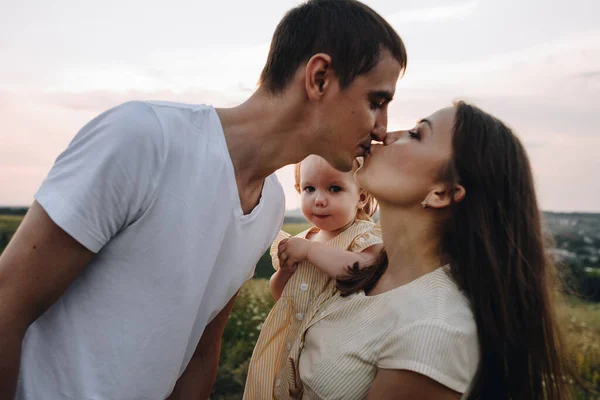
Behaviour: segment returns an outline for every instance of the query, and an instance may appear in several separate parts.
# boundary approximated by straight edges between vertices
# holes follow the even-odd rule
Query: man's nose
[[[386,136],[387,126],[387,110],[383,110],[377,117],[373,131],[371,133],[371,139],[377,141],[384,142]]]

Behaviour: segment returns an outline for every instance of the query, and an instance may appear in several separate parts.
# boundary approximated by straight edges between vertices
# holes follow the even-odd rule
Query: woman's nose
[[[387,132],[387,133],[384,140],[383,141],[384,144],[387,145],[391,144],[397,141],[402,135],[404,131],[394,131],[392,132]]]

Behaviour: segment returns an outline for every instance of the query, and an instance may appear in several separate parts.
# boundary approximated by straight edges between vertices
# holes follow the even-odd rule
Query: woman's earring
[[[421,204],[424,209],[428,208],[428,203],[426,199],[421,203]]]

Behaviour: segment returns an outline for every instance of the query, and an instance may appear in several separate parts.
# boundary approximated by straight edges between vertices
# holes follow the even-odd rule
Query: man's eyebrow
[[[383,99],[389,102],[393,99],[394,95],[394,93],[386,90],[376,90],[378,91],[373,91],[369,92],[369,96],[371,97],[375,97]]]

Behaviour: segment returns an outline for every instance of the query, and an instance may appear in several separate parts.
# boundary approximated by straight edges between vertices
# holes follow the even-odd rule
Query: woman
[[[563,349],[554,311],[552,267],[545,254],[540,218],[529,161],[520,142],[502,122],[471,105],[460,102],[421,121],[414,130],[396,133],[398,140],[389,146],[373,146],[371,155],[356,175],[358,184],[373,195],[380,205],[380,218],[386,252],[376,266],[360,270],[355,266],[349,277],[337,281],[341,294],[325,306],[304,333],[301,353],[295,369],[287,374],[302,381],[305,398],[352,399],[410,399],[417,398],[458,399],[464,394],[471,399],[561,399],[569,397],[563,379]],[[282,248],[279,259],[287,260],[290,249]]]

